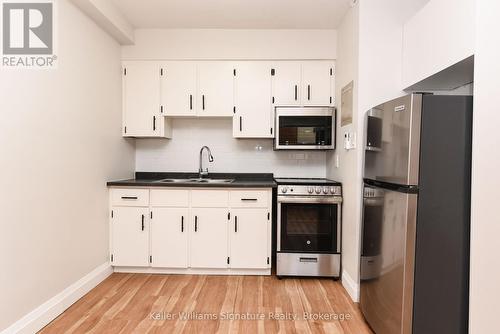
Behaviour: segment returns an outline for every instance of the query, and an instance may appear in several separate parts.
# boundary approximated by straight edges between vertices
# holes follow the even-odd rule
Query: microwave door
[[[334,113],[332,108],[312,108],[309,110],[305,108],[277,108],[276,117],[276,128],[275,149],[333,149],[335,140],[334,117]]]

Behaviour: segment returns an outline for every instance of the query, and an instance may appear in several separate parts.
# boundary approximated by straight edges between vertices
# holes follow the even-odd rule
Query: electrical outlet
[[[352,132],[346,132],[344,135],[344,149],[349,150],[355,149],[356,147],[356,134]]]

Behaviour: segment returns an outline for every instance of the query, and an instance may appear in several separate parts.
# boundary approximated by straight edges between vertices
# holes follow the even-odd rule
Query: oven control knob
[[[329,192],[329,188],[327,187],[323,187],[323,192],[324,194],[328,194]]]
[[[314,187],[310,186],[307,188],[308,193],[311,194],[314,192]]]
[[[320,194],[322,190],[321,187],[320,188],[319,186],[315,188],[315,190],[316,194]]]
[[[332,194],[336,194],[336,188],[334,187],[330,187],[330,193]]]
[[[282,193],[286,193],[288,189],[286,188],[288,187],[282,187],[281,190]]]

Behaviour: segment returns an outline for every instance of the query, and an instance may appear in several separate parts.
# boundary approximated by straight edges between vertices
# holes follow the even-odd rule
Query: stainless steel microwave
[[[335,138],[336,110],[332,107],[275,107],[275,137],[274,146],[275,150],[330,150],[335,148]]]

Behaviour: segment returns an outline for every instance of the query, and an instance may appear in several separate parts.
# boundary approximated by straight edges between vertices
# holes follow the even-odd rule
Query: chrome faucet
[[[203,146],[200,151],[199,158],[199,178],[201,178],[204,176],[208,175],[208,168],[205,169],[207,170],[203,170],[202,165],[202,158],[203,150],[206,149],[208,153],[208,160],[209,162],[213,162],[214,161],[214,157],[212,156],[210,148],[207,146]]]

